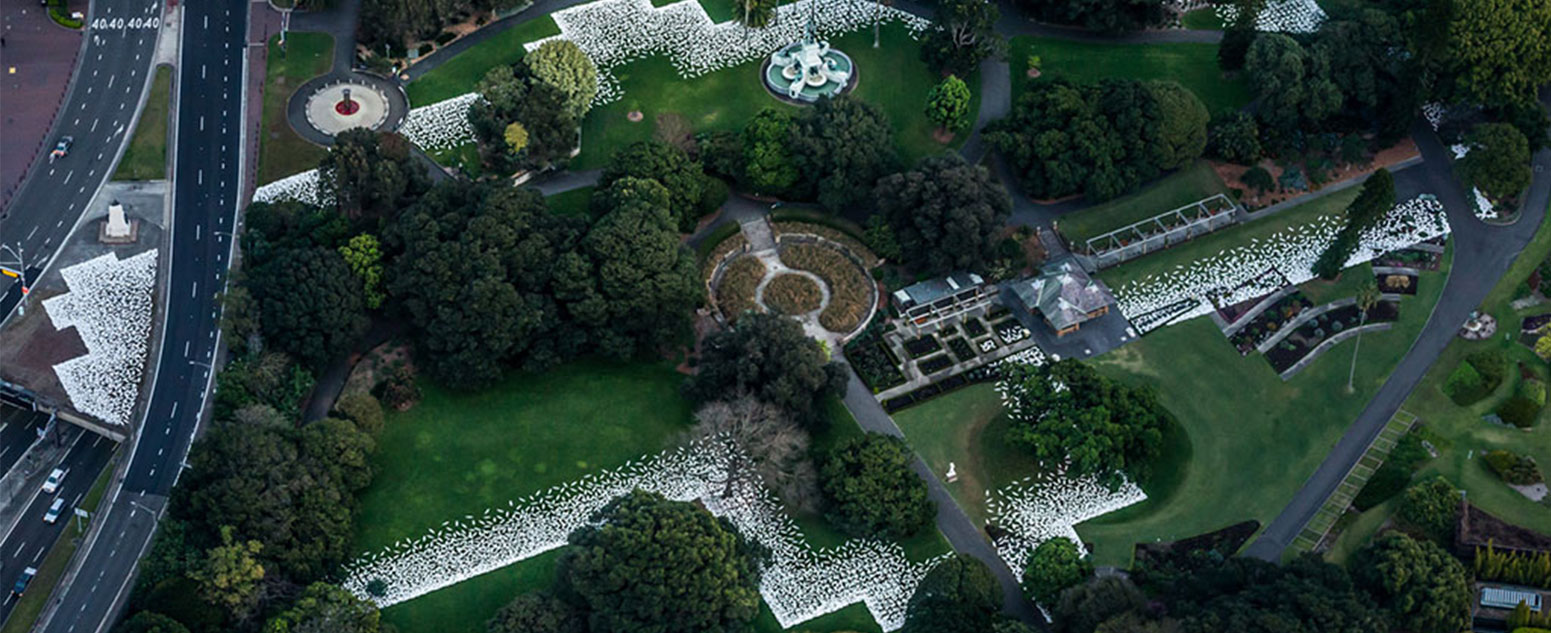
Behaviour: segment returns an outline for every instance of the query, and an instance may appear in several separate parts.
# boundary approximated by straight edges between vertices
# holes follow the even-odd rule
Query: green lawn
[[[590,217],[590,200],[595,187],[588,186],[549,196],[546,199],[551,213],[558,215],[572,217]]]
[[[1402,408],[1419,416],[1423,424],[1450,444],[1422,468],[1419,477],[1439,473],[1467,491],[1469,502],[1507,521],[1539,531],[1551,533],[1551,509],[1527,499],[1502,483],[1479,458],[1487,450],[1505,449],[1532,456],[1544,471],[1551,463],[1551,444],[1544,436],[1551,432],[1551,413],[1543,409],[1536,425],[1527,431],[1492,424],[1480,419],[1511,395],[1520,373],[1510,366],[1506,380],[1493,395],[1467,408],[1456,406],[1440,389],[1448,374],[1471,352],[1501,348],[1511,360],[1545,376],[1546,365],[1528,348],[1508,339],[1507,332],[1516,339],[1522,317],[1551,312],[1551,306],[1542,305],[1515,312],[1509,304],[1515,288],[1551,253],[1551,217],[1547,218],[1532,241],[1482,303],[1483,310],[1499,319],[1499,335],[1487,341],[1473,342],[1457,339],[1447,347]]]
[[[513,64],[525,54],[524,44],[560,33],[558,27],[548,15],[537,17],[521,25],[509,29],[467,50],[415,80],[406,87],[411,106],[422,106],[465,94],[474,90],[477,82],[493,67]]]
[[[287,101],[295,90],[308,80],[328,71],[332,62],[333,38],[323,33],[294,32],[287,35],[287,50],[280,50],[277,35],[270,40],[264,93],[259,156],[258,185],[266,184],[287,176],[314,168],[328,151],[305,140],[294,132],[286,118]]]
[[[1087,239],[1143,220],[1228,190],[1207,161],[1200,160],[1169,175],[1139,192],[1087,208],[1079,212],[1061,217],[1059,221],[1060,232],[1077,247],[1081,247]]]
[[[1009,48],[1009,63],[1015,95],[1024,90],[1031,81],[1027,76],[1027,60],[1030,55],[1041,56],[1042,77],[1065,77],[1074,81],[1087,82],[1112,77],[1177,81],[1200,97],[1211,112],[1229,108],[1236,109],[1249,103],[1249,94],[1243,78],[1224,80],[1217,64],[1215,44],[1178,43],[1158,44],[1116,44],[1081,42],[1022,36],[1012,38]]]
[[[514,374],[503,383],[477,393],[453,392],[426,382],[424,399],[408,412],[390,414],[379,440],[375,483],[362,495],[357,537],[357,549],[367,553],[401,538],[416,536],[450,518],[472,513],[674,446],[690,422],[690,404],[677,393],[682,377],[667,366],[579,361],[541,374]],[[483,630],[484,623],[517,594],[550,587],[559,552],[550,552],[383,610],[384,619],[404,633]],[[802,626],[811,631],[877,630],[864,608],[853,607]],[[825,404],[833,422],[829,430],[813,439],[820,450],[861,432],[837,398]],[[814,547],[836,546],[846,539],[816,514],[794,517]],[[907,557],[919,561],[950,551],[945,539],[933,528],[903,543]],[[757,627],[762,633],[780,630],[767,611]]]
[[[1224,23],[1213,8],[1209,7],[1188,12],[1182,17],[1182,23],[1185,28],[1196,30],[1220,30],[1224,28]]]
[[[739,10],[739,4],[733,0],[699,0],[702,7],[713,22],[720,23],[735,19]]]
[[[1167,434],[1153,481],[1144,482],[1150,500],[1078,526],[1080,535],[1093,546],[1097,564],[1128,566],[1135,542],[1178,539],[1214,530],[1248,519],[1269,522],[1284,506],[1382,384],[1422,328],[1443,288],[1446,272],[1423,273],[1418,295],[1403,299],[1401,319],[1392,330],[1364,335],[1352,395],[1345,388],[1353,345],[1341,343],[1284,383],[1260,355],[1240,356],[1209,319],[1200,318],[1164,328],[1091,361],[1102,373],[1128,383],[1152,385],[1184,430]],[[961,478],[948,486],[972,516],[984,520],[984,493],[1038,472],[1031,460],[1002,440],[1007,426],[996,394],[990,385],[973,386],[894,415],[913,446],[936,471],[945,471],[949,462],[955,463]],[[1337,282],[1309,282],[1306,291],[1333,299],[1366,276],[1366,269],[1354,269]],[[1286,224],[1312,211],[1294,209],[1260,222]],[[1241,241],[1269,234],[1262,225],[1255,231],[1237,230]],[[1229,244],[1210,245],[1211,255]],[[1170,256],[1170,267],[1186,259]]]
[[[171,67],[158,66],[149,95],[129,145],[113,176],[113,180],[158,180],[166,177],[167,145],[172,76]]]
[[[603,166],[614,149],[652,137],[658,115],[681,114],[694,132],[737,130],[764,107],[797,109],[775,99],[760,85],[758,60],[685,81],[665,57],[655,56],[614,69],[624,91],[621,100],[592,110],[583,122],[582,151],[570,164],[575,170]],[[877,105],[888,115],[901,156],[908,163],[946,148],[931,137],[932,125],[923,115],[926,95],[938,79],[919,58],[920,45],[901,24],[888,24],[882,29],[880,48],[872,48],[873,33],[868,28],[831,40],[832,45],[848,54],[857,65],[859,79],[853,95]],[[979,75],[966,79],[974,96],[971,111],[978,111]],[[642,122],[630,122],[625,115],[638,109],[646,116]],[[967,135],[961,133],[949,146],[958,146]]]
[[[1144,256],[1102,271],[1097,275],[1113,288],[1121,288],[1129,281],[1163,273],[1206,257],[1214,256],[1222,250],[1249,243],[1254,239],[1265,240],[1274,233],[1311,222],[1323,215],[1341,212],[1355,199],[1359,189],[1354,187],[1327,195],[1315,200],[1260,219],[1229,227],[1174,247]],[[1063,231],[1067,222],[1063,219]]]

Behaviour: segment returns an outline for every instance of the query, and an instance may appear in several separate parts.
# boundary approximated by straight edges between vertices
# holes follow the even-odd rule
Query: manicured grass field
[[[1029,55],[1041,56],[1043,77],[1065,77],[1076,82],[1089,82],[1111,77],[1150,80],[1174,80],[1191,90],[1204,102],[1210,113],[1226,108],[1237,109],[1249,103],[1249,93],[1242,78],[1224,80],[1216,62],[1217,45],[1189,43],[1145,44],[1115,44],[1080,42],[1022,36],[1010,40],[1008,57],[1015,95],[1023,91],[1031,81],[1026,75]]]
[[[1182,23],[1185,28],[1195,30],[1220,30],[1224,28],[1224,23],[1212,7],[1191,11],[1183,15]]]
[[[525,54],[524,44],[560,33],[558,27],[550,16],[544,15],[509,29],[465,51],[410,83],[406,88],[411,107],[423,106],[474,91],[477,83],[491,68],[514,63]]]
[[[1545,364],[1531,350],[1515,341],[1523,317],[1551,312],[1551,306],[1539,305],[1516,312],[1510,305],[1515,290],[1551,252],[1551,217],[1547,217],[1534,238],[1483,302],[1481,309],[1499,320],[1499,335],[1486,341],[1473,342],[1457,339],[1446,348],[1402,408],[1421,417],[1423,424],[1451,444],[1423,467],[1418,477],[1439,473],[1464,490],[1471,503],[1507,521],[1542,532],[1551,532],[1551,510],[1526,498],[1504,484],[1480,458],[1484,452],[1501,448],[1532,456],[1544,471],[1551,466],[1551,443],[1544,437],[1551,432],[1551,411],[1542,410],[1536,425],[1525,431],[1486,422],[1481,418],[1509,398],[1520,379],[1517,367],[1509,366],[1506,379],[1494,394],[1469,407],[1457,407],[1441,389],[1447,377],[1469,353],[1498,348],[1507,354],[1511,364],[1520,364],[1545,376]]]
[[[1315,200],[1260,219],[1229,227],[1163,251],[1150,254],[1102,271],[1097,275],[1113,288],[1121,288],[1128,281],[1166,272],[1205,257],[1214,256],[1222,250],[1250,243],[1254,239],[1265,240],[1274,233],[1311,222],[1323,215],[1341,212],[1355,199],[1359,189],[1354,187],[1319,198]],[[1063,218],[1062,227],[1064,231],[1066,222]]]
[[[279,49],[278,35],[270,39],[264,96],[259,157],[258,184],[262,185],[313,168],[326,154],[326,149],[312,144],[295,133],[286,119],[286,104],[292,93],[309,79],[327,72],[332,61],[333,41],[331,36],[321,33],[295,32],[288,34],[286,51]]]
[[[390,414],[379,440],[374,483],[362,496],[356,548],[368,553],[401,538],[414,537],[448,519],[472,513],[675,446],[690,423],[690,404],[677,393],[682,377],[666,366],[579,361],[541,374],[515,374],[499,385],[474,394],[450,391],[425,382],[423,400],[408,412]],[[403,633],[480,630],[496,611],[518,594],[550,587],[559,552],[551,552],[383,610],[383,616]],[[856,606],[803,626],[810,631],[877,631],[865,609]],[[813,439],[818,450],[861,432],[837,398],[826,404],[833,423],[829,431]],[[816,514],[794,517],[814,547],[838,546],[845,538]],[[934,527],[902,544],[910,558],[920,561],[950,550]],[[763,633],[780,630],[767,611],[757,628]]]
[[[1207,161],[1201,160],[1160,179],[1139,192],[1085,209],[1079,212],[1061,217],[1059,221],[1059,230],[1079,249],[1087,239],[1143,220],[1228,190]]]
[[[128,148],[114,173],[113,180],[158,180],[166,177],[167,145],[172,76],[171,67],[159,66],[156,70],[151,89]]]
[[[738,3],[734,0],[699,0],[703,9],[714,23],[720,23],[735,19],[739,11]],[[786,4],[782,2],[780,4]]]
[[[681,114],[694,132],[738,130],[763,107],[797,110],[769,95],[758,76],[759,62],[751,62],[687,80],[680,77],[667,58],[658,56],[634,62],[615,69],[624,93],[619,101],[591,110],[583,124],[582,151],[570,164],[576,170],[602,166],[615,149],[652,137],[658,115]],[[853,95],[879,106],[889,117],[900,154],[907,163],[961,143],[966,133],[945,146],[931,138],[933,126],[924,116],[925,96],[939,79],[919,59],[920,46],[901,24],[888,24],[881,31],[881,47],[872,48],[873,33],[868,28],[831,40],[833,46],[847,53],[857,65],[859,78]],[[966,79],[974,98],[970,110],[978,111],[979,75]],[[642,122],[630,122],[625,115],[638,109],[645,115]]]
[[[546,197],[551,213],[562,216],[579,217],[590,217],[590,200],[595,187],[588,186]]]

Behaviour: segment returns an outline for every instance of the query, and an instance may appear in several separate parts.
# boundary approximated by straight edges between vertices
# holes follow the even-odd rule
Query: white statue
[[[946,474],[946,479],[949,483],[956,482],[958,477],[956,471],[956,465],[952,462],[950,462],[948,470]]]
[[[108,216],[104,234],[107,238],[119,239],[128,238],[131,234],[131,227],[126,218],[123,206],[115,200],[108,208]]]

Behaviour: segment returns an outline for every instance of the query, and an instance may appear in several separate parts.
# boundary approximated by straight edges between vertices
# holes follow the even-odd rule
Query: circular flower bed
[[[765,287],[762,296],[764,305],[777,313],[790,316],[806,314],[818,309],[822,303],[822,292],[815,282],[804,276],[793,274],[781,274],[771,279]]]
[[[360,109],[360,103],[355,100],[341,100],[335,104],[335,109],[336,113],[345,116],[355,115]]]
[[[818,244],[797,243],[783,246],[780,253],[781,262],[792,268],[812,272],[827,282],[830,293],[830,302],[819,317],[821,326],[833,332],[846,333],[854,331],[868,315],[874,298],[872,281],[863,270],[838,250]]]

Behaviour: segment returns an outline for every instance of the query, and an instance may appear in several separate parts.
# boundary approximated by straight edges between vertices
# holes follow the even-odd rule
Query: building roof
[[[1531,610],[1537,612],[1541,610],[1541,595],[1537,592],[1520,588],[1493,586],[1483,586],[1481,590],[1480,601],[1481,606],[1490,608],[1510,610],[1516,608],[1519,603],[1523,602],[1529,606]]]
[[[957,272],[941,278],[931,279],[916,283],[894,292],[893,296],[901,309],[907,309],[919,305],[928,304],[957,293],[961,290],[983,284],[985,280],[977,274],[966,272]]]
[[[1070,258],[1046,264],[1039,276],[1018,282],[1014,286],[1014,291],[1027,309],[1040,312],[1051,325],[1059,331],[1088,320],[1088,314],[1114,302],[1107,288],[1095,281]]]

